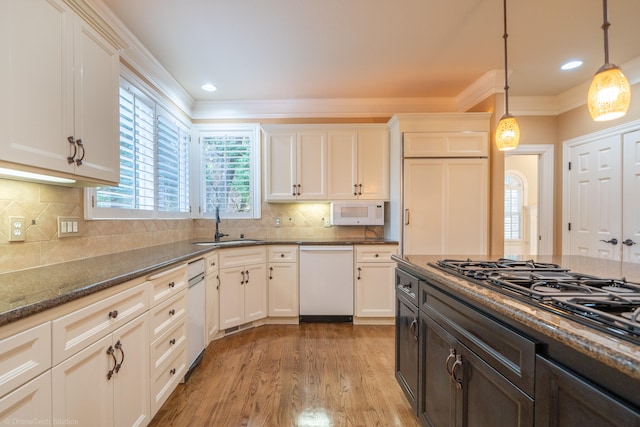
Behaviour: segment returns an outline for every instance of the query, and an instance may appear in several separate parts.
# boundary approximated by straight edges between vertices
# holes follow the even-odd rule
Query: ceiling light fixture
[[[560,67],[562,71],[571,70],[580,67],[583,63],[583,61],[579,60],[572,60],[565,63]]]
[[[630,103],[631,91],[629,83],[619,67],[609,63],[608,34],[608,29],[610,25],[608,21],[608,0],[603,0],[603,11],[604,21],[602,27],[604,34],[604,45],[605,63],[596,73],[589,87],[587,98],[587,104],[590,115],[594,121],[604,121],[616,119],[624,116],[628,110]]]
[[[217,90],[217,88],[215,85],[211,84],[205,84],[201,86],[203,90],[207,91],[208,92],[213,92]]]
[[[508,92],[509,88],[508,83],[508,68],[507,45],[507,40],[508,36],[507,29],[507,15],[506,0],[504,0],[504,32],[503,36],[504,42],[504,49],[505,93],[505,112],[499,122],[496,130],[495,139],[498,150],[502,151],[513,150],[518,146],[520,137],[520,128],[515,118],[509,112],[509,107]]]

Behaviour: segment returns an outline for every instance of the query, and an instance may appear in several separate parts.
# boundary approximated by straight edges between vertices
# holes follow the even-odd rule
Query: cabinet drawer
[[[420,305],[420,310],[424,311],[458,340],[477,355],[489,365],[530,396],[534,396],[534,382],[536,343],[484,313],[468,306],[443,292],[429,283],[423,281],[420,285],[421,289],[420,293],[426,295],[426,304]]]
[[[155,376],[160,369],[164,368],[166,364],[170,362],[175,354],[182,350],[186,346],[187,336],[187,321],[184,317],[173,325],[163,334],[159,338],[152,342],[150,354],[151,360],[151,377]]]
[[[164,369],[156,373],[151,380],[151,418],[155,415],[159,409],[168,398],[186,373],[187,368],[186,345],[176,353],[174,358],[170,361]]]
[[[266,252],[264,246],[254,246],[250,247],[226,249],[219,252],[219,264],[220,268],[225,268],[250,265],[252,264],[265,263],[266,261]]]
[[[162,335],[165,331],[169,330],[171,326],[175,324],[186,316],[187,306],[187,292],[184,291],[179,294],[155,307],[150,310],[150,341],[153,341]]]
[[[297,262],[298,247],[296,244],[291,246],[272,246],[268,248],[268,253],[267,257],[269,262],[277,263],[278,262]]]
[[[395,273],[395,279],[396,293],[402,295],[410,302],[414,305],[418,307],[418,299],[419,287],[420,279],[406,272],[396,268]]]
[[[52,385],[51,372],[50,370],[27,383],[0,399],[0,420],[3,420],[3,424],[8,425],[14,424],[21,425],[51,425],[52,409]]]
[[[83,308],[53,321],[52,326],[52,341],[53,365],[56,365],[73,354],[145,312],[148,308],[149,296],[149,288],[146,282]]]
[[[187,274],[187,267],[185,263],[176,267],[149,276],[147,279],[151,284],[151,306],[154,306],[187,288],[188,281]]]
[[[205,258],[205,274],[208,275],[213,273],[218,270],[219,259],[218,254],[219,253],[215,252],[211,254],[208,254]]]
[[[4,395],[38,375],[51,367],[51,324],[47,322],[0,341],[0,396]]]
[[[355,245],[356,253],[356,262],[392,262],[391,255],[396,254],[396,246],[392,245]]]

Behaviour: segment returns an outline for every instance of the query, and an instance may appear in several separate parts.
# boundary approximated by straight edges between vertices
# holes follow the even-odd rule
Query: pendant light
[[[506,0],[503,0],[504,8],[504,32],[503,36],[504,42],[504,49],[505,95],[505,112],[499,122],[496,130],[495,139],[498,150],[505,151],[514,149],[518,146],[520,137],[520,128],[515,118],[509,112],[509,107],[508,92],[509,88],[508,83],[508,68],[507,45],[507,40],[508,36],[507,29],[507,15]]]
[[[610,25],[608,21],[608,0],[603,0],[603,11],[604,21],[602,27],[604,34],[604,47],[605,63],[596,73],[589,87],[587,102],[589,113],[594,121],[604,121],[616,119],[624,116],[629,108],[630,102],[631,92],[629,83],[619,67],[609,63],[608,36],[608,29]]]

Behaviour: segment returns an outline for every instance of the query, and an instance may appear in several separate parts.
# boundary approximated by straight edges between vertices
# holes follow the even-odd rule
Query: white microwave
[[[331,225],[384,225],[384,202],[380,201],[339,201],[337,202],[332,202],[330,207],[331,213]]]

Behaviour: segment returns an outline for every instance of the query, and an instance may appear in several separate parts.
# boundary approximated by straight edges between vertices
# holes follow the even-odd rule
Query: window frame
[[[240,123],[236,124],[222,123],[220,124],[200,124],[194,125],[194,133],[197,140],[197,154],[194,158],[194,167],[197,162],[197,167],[192,168],[197,170],[195,175],[196,183],[192,186],[197,192],[198,209],[197,210],[199,218],[208,219],[215,219],[215,212],[204,212],[204,197],[202,161],[202,139],[210,135],[224,133],[248,133],[251,139],[250,180],[250,196],[252,207],[249,212],[237,213],[220,211],[220,219],[247,219],[252,220],[261,218],[262,191],[261,170],[261,158],[260,123]]]
[[[174,106],[166,103],[158,93],[125,68],[121,72],[119,88],[124,88],[136,96],[153,109],[154,119],[154,129],[153,133],[154,143],[154,159],[153,172],[154,182],[153,209],[130,209],[106,208],[94,206],[97,193],[97,187],[85,189],[84,205],[85,219],[90,220],[109,220],[186,219],[193,217],[193,204],[194,200],[192,166],[194,162],[192,144],[193,146],[193,126],[190,119]],[[187,212],[180,212],[160,211],[157,198],[158,172],[158,116],[161,112],[166,115],[165,119],[169,119],[188,134],[188,143],[187,152],[189,156],[187,176],[188,193]]]
[[[514,242],[522,242],[526,241],[525,218],[526,201],[528,196],[528,189],[526,177],[520,172],[516,170],[508,170],[504,172],[505,180],[508,175],[514,177],[520,184],[520,204],[518,212],[519,220],[519,238],[511,239],[505,238],[505,231],[503,226],[503,237],[505,241]],[[506,204],[506,185],[503,180],[504,193],[503,204]],[[503,222],[507,215],[505,210],[503,217]]]

